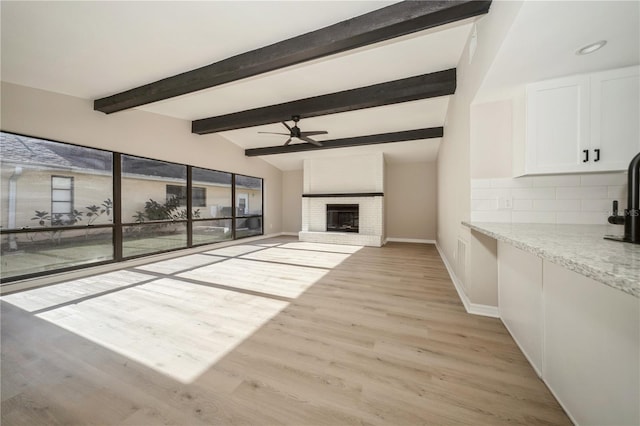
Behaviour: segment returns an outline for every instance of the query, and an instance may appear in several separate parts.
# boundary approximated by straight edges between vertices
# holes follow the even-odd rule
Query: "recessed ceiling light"
[[[602,40],[585,46],[576,51],[577,56],[578,55],[584,55],[592,53],[598,50],[607,44],[607,40]]]

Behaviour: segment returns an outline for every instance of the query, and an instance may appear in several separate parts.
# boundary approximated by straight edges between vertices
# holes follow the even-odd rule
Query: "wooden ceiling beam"
[[[245,156],[260,156],[320,150],[342,148],[367,145],[390,143],[433,138],[439,138],[443,136],[443,127],[433,127],[404,131],[363,136],[330,140],[321,141],[322,146],[318,146],[308,143],[304,143],[284,146],[284,145],[259,148],[245,149]]]
[[[325,115],[410,101],[454,94],[456,87],[456,69],[441,71],[344,91],[244,111],[192,121],[192,132],[198,134],[205,134],[225,131],[291,120],[292,115],[297,115],[303,118]]]
[[[109,113],[120,111],[190,93],[275,70],[423,30],[487,13],[491,4],[490,0],[470,1],[403,1],[330,26],[238,55],[189,71],[106,97],[94,100],[94,110]]]

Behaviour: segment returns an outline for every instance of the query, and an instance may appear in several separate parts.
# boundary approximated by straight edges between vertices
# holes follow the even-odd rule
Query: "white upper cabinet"
[[[639,67],[630,67],[585,75],[579,75],[535,83],[527,86],[527,127],[525,157],[525,174],[536,174],[626,170],[630,161],[640,150],[640,107]]]
[[[527,173],[543,173],[576,172],[583,170],[583,149],[588,144],[589,136],[589,76],[575,76],[537,83],[527,86],[527,128],[526,169]]]
[[[591,76],[591,148],[595,154],[592,165],[593,170],[601,171],[616,170],[626,170],[631,160],[640,150],[640,80],[638,67],[627,68],[597,73]]]

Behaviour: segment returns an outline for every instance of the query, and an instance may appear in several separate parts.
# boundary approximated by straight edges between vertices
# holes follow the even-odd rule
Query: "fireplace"
[[[327,204],[326,208],[327,216],[327,229],[326,227],[327,232],[348,232],[359,233],[359,204]]]

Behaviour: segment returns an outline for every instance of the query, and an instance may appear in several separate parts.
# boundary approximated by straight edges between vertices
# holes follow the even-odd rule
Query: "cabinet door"
[[[589,77],[582,75],[546,81],[527,86],[527,122],[526,173],[561,173],[585,171],[589,166],[589,162],[583,162],[585,155],[582,151],[589,148]]]
[[[631,160],[640,150],[640,79],[639,66],[596,73],[591,76],[591,144],[593,159],[592,171],[602,171],[626,170]],[[595,150],[599,150],[599,161]]]
[[[640,299],[544,260],[543,266],[544,347],[544,366],[543,379],[577,425],[639,425],[640,419]]]
[[[521,250],[509,244],[498,241],[498,283],[499,309],[500,317],[514,339],[539,376],[543,375],[542,346],[542,260],[536,256]]]

